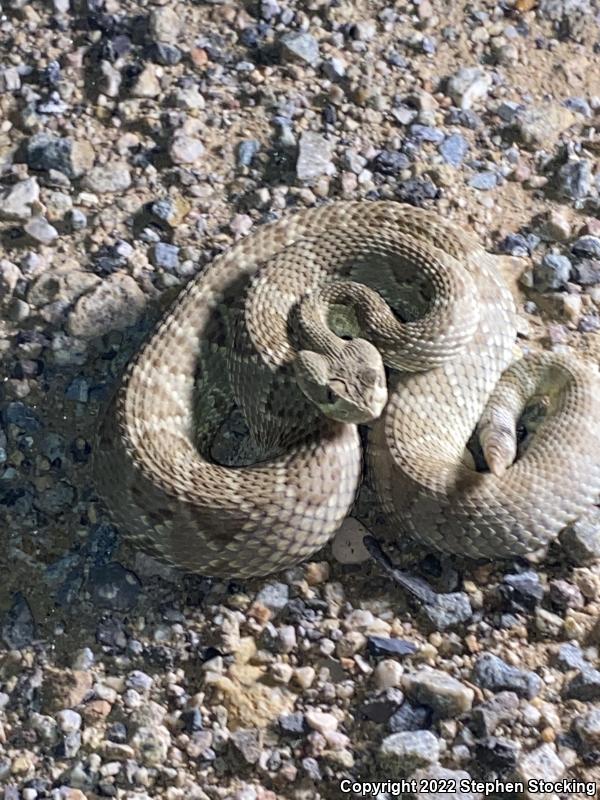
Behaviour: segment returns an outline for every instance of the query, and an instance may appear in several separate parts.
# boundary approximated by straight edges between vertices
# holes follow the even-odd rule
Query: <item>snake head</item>
[[[353,339],[349,341],[341,341],[340,351],[335,354],[321,354],[308,350],[299,351],[294,362],[294,366],[297,383],[307,398],[320,409],[323,415],[344,423],[364,424],[378,418],[383,410],[387,401],[386,377],[383,362],[379,351],[370,343],[362,339]]]

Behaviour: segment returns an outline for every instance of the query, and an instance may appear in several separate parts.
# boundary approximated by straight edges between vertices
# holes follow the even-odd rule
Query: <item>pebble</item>
[[[260,150],[260,142],[256,140],[250,139],[241,142],[238,146],[236,156],[237,165],[243,167],[248,167],[251,165],[254,158]]]
[[[389,717],[388,725],[389,729],[392,733],[412,731],[416,731],[428,728],[431,724],[433,715],[432,711],[429,707],[412,703],[406,699]]]
[[[595,508],[564,529],[560,536],[560,541],[564,551],[573,562],[577,564],[594,563],[600,556],[600,509]]]
[[[176,9],[169,6],[164,6],[152,10],[149,17],[150,31],[156,41],[171,44],[178,44],[183,20],[181,14]]]
[[[28,166],[34,170],[46,171],[57,170],[65,175],[70,179],[76,179],[87,173],[92,167],[95,155],[92,145],[87,142],[76,141],[69,138],[62,138],[44,133],[40,133],[31,137],[26,143],[26,158]]]
[[[281,731],[286,734],[294,736],[302,736],[307,732],[308,728],[307,722],[303,713],[299,712],[293,712],[295,713],[281,715],[278,719],[278,724]]]
[[[480,190],[489,190],[494,188],[498,182],[498,177],[496,173],[489,171],[486,171],[477,173],[469,179],[469,185],[473,188]]]
[[[577,160],[573,159],[568,161],[559,168],[556,174],[555,182],[557,194],[562,198],[574,202],[582,200],[588,195],[591,189],[591,168],[590,161],[585,159]]]
[[[468,110],[480,100],[486,97],[491,85],[491,78],[488,73],[477,67],[461,67],[456,73],[449,78],[447,86],[447,94],[461,110]]]
[[[527,786],[528,781],[536,779],[546,781],[549,783],[556,783],[565,775],[565,766],[558,756],[554,745],[547,743],[540,746],[528,753],[524,754],[520,757],[516,766],[515,776],[518,780],[522,780]],[[537,795],[540,798],[540,794],[531,792],[531,798]]]
[[[304,715],[304,719],[310,728],[324,734],[337,730],[338,724],[338,720],[332,714],[320,711],[316,709],[308,709]]]
[[[405,676],[402,687],[406,694],[413,702],[430,707],[438,718],[446,719],[458,716],[470,710],[474,699],[474,691],[456,679],[438,670],[422,669],[415,673]]]
[[[201,141],[197,138],[180,133],[178,133],[173,138],[169,146],[169,154],[174,164],[186,164],[193,163],[199,160],[204,151],[204,147]]]
[[[580,259],[575,262],[573,266],[573,271],[572,278],[574,282],[582,286],[594,286],[600,283],[600,259]]]
[[[533,272],[534,287],[539,291],[543,291],[563,289],[570,279],[572,268],[572,263],[566,256],[551,252],[545,254],[542,259],[541,263],[534,265]]]
[[[563,242],[570,239],[572,232],[571,225],[568,219],[559,211],[553,209],[548,212],[547,217],[542,224],[538,232],[541,237],[552,242]]]
[[[403,673],[403,668],[396,660],[390,659],[385,659],[378,663],[373,673],[375,684],[378,690],[385,690],[391,688],[400,687]]]
[[[57,721],[61,731],[64,733],[71,733],[80,729],[82,722],[82,718],[80,714],[70,709],[60,711],[57,715]]]
[[[95,167],[88,171],[84,177],[82,182],[84,187],[89,191],[100,194],[122,192],[127,190],[131,185],[131,176],[129,168],[126,164],[117,162]]]
[[[549,102],[538,106],[532,105],[524,108],[516,115],[515,128],[520,141],[525,145],[533,149],[540,147],[551,148],[555,146],[560,135],[577,121],[577,117],[567,108],[557,103]]]
[[[417,651],[417,645],[411,641],[391,637],[371,636],[367,636],[367,644],[369,652],[372,656],[377,657],[392,655],[399,657],[409,656]]]
[[[163,242],[157,242],[151,249],[151,259],[153,264],[169,272],[177,272],[180,262],[179,258],[180,248],[174,245]]]
[[[148,63],[138,76],[132,89],[132,93],[133,97],[142,98],[153,98],[158,96],[161,92],[161,85],[156,73],[156,67],[152,64]]]
[[[389,779],[400,779],[409,775],[417,769],[436,764],[439,758],[440,750],[439,740],[433,733],[423,730],[395,733],[383,739],[377,754],[377,760],[381,769]]]
[[[320,134],[310,131],[306,131],[301,136],[299,142],[298,156],[296,164],[296,177],[302,181],[313,181],[323,176],[334,174],[335,168],[331,161],[331,143]]]
[[[478,686],[496,692],[507,690],[515,692],[518,696],[531,699],[540,693],[542,681],[536,673],[511,666],[497,656],[490,653],[485,653],[477,659],[473,672],[473,680]]]
[[[151,767],[165,764],[171,743],[171,737],[167,728],[162,725],[157,725],[153,727],[140,726],[132,737],[130,742],[131,746],[134,750],[136,757],[144,764]]]
[[[0,191],[0,220],[24,222],[30,219],[33,213],[32,205],[38,202],[39,198],[39,186],[36,178],[34,177],[18,182]]]
[[[510,574],[504,576],[498,590],[500,597],[507,602],[511,611],[532,611],[540,602],[544,595],[544,589],[540,581],[538,574],[532,571],[527,571],[522,573]]]
[[[279,582],[274,582],[270,583],[266,583],[258,592],[255,599],[256,602],[265,606],[275,613],[283,610],[288,603],[289,599],[289,585]]]
[[[563,694],[565,698],[570,698],[585,701],[595,701],[600,699],[600,671],[586,665],[580,671],[576,676],[569,681],[564,690]]]
[[[123,330],[139,321],[145,311],[146,297],[133,278],[128,275],[118,274],[108,276],[106,280],[78,299],[67,318],[67,330],[71,335],[86,338],[94,337],[112,330]]]
[[[462,163],[469,149],[469,145],[466,139],[460,133],[454,133],[444,138],[439,147],[439,151],[445,162],[455,167],[459,167]]]
[[[600,746],[600,709],[595,708],[578,717],[574,720],[573,727],[581,742],[585,750],[591,752],[597,751]]]
[[[585,258],[596,259],[600,259],[600,237],[589,235],[585,235],[578,238],[572,243],[571,248],[572,252],[577,256]]]
[[[475,733],[479,736],[484,737],[493,735],[500,724],[515,718],[519,704],[519,698],[515,692],[507,691],[501,691],[497,695],[473,708],[470,720],[470,726]]]
[[[470,600],[467,594],[463,592],[450,592],[437,595],[434,603],[423,604],[418,612],[418,620],[429,629],[436,631],[446,631],[466,623],[471,619],[473,612]]]
[[[373,171],[386,175],[394,175],[398,174],[409,167],[411,162],[408,156],[404,152],[384,149],[377,154],[371,163]]]
[[[48,245],[55,241],[59,236],[57,229],[48,222],[44,217],[38,216],[33,216],[24,226],[24,230],[27,235],[37,242],[44,245]]]
[[[285,34],[281,37],[280,44],[282,57],[285,62],[298,62],[314,67],[320,61],[320,54],[318,42],[311,34],[303,32],[295,32]]]

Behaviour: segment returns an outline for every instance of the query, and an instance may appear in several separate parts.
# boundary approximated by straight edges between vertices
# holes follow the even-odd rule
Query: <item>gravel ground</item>
[[[360,544],[363,530],[354,519],[315,561],[269,579],[242,584],[179,574],[126,545],[96,495],[88,470],[96,422],[125,364],[172,293],[232,242],[291,208],[315,205],[333,198],[394,198],[431,208],[477,232],[491,250],[515,255],[514,288],[521,311],[520,346],[600,354],[599,6],[592,0],[477,0],[467,5],[439,0],[304,2],[265,0],[250,3],[89,0],[6,0],[0,13],[0,531],[0,782],[5,800],[123,798],[263,800],[361,797],[352,782],[427,778],[458,782],[447,795],[421,783],[403,794],[408,798],[481,798],[481,791],[459,780],[554,781],[545,794],[492,791],[491,797],[574,797],[569,780],[600,781],[600,567],[600,510],[568,530],[543,565],[461,563],[396,544],[365,488],[357,510],[397,564],[407,561],[439,594],[407,592]]]

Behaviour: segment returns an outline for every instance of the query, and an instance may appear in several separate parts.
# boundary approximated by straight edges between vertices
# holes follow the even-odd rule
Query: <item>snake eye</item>
[[[337,395],[330,389],[328,388],[326,392],[326,402],[331,405],[335,403],[337,399]]]

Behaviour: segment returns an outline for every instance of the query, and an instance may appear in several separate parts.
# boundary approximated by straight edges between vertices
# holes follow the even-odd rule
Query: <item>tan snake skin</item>
[[[357,288],[355,324],[391,367],[388,404],[370,434],[369,470],[383,507],[403,530],[441,550],[473,556],[495,557],[528,552],[545,545],[600,497],[600,385],[597,371],[567,357],[550,355],[521,360],[498,381],[512,360],[516,333],[512,296],[500,277],[499,258],[488,254],[470,236],[431,213],[394,203],[338,203],[299,212],[264,226],[220,256],[187,286],[130,366],[121,388],[103,418],[94,454],[94,471],[99,491],[124,532],[162,558],[186,570],[225,577],[263,575],[297,563],[326,544],[351,509],[361,478],[361,448],[356,425],[323,417],[298,388],[293,367],[298,343],[287,319],[300,300],[338,281],[347,283],[340,291],[353,295],[353,281],[377,291],[404,322],[389,313],[359,311],[368,290]],[[214,463],[208,451],[215,428],[232,407],[234,395],[268,458],[250,466],[232,467]],[[511,434],[529,397],[550,393],[550,408],[525,452],[511,467]],[[373,391],[341,373],[334,381],[338,417],[351,419],[356,410],[351,395]],[[475,472],[465,447],[480,420],[480,437],[493,472]],[[358,344],[344,342],[344,352],[354,356]],[[364,381],[378,380],[375,363]]]

